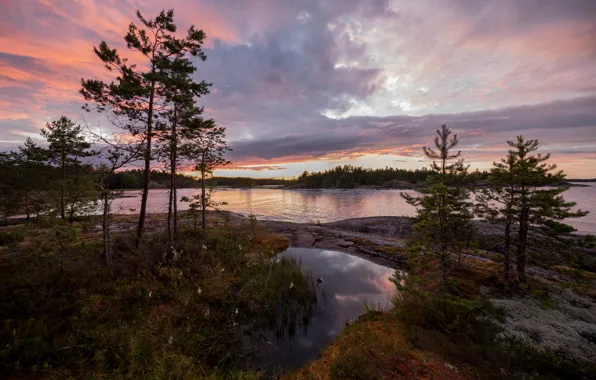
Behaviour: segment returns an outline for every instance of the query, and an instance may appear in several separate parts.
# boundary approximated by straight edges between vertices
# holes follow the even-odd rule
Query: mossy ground
[[[467,255],[459,261],[457,256],[453,257],[454,263],[449,282],[445,285],[440,282],[439,263],[417,256],[410,258],[411,271],[402,287],[402,293],[395,303],[395,308],[385,312],[371,311],[352,324],[347,326],[333,343],[314,361],[297,371],[285,375],[284,379],[487,379],[532,378],[566,379],[571,378],[591,378],[596,368],[594,363],[579,362],[564,360],[552,352],[538,349],[522,341],[502,337],[502,325],[496,322],[504,320],[504,311],[496,307],[481,294],[483,289],[509,296],[522,293],[541,301],[545,308],[551,307],[544,283],[534,280],[522,288],[507,288],[501,278],[501,267],[499,263]],[[582,279],[591,276],[583,273]]]
[[[260,329],[284,329],[310,312],[314,296],[308,278],[304,277],[297,264],[286,260],[271,262],[271,257],[288,246],[284,236],[272,235],[255,222],[241,221],[230,222],[226,217],[212,215],[206,236],[184,223],[178,242],[173,249],[159,228],[150,228],[140,248],[135,250],[131,230],[117,225],[133,222],[135,217],[115,217],[113,228],[114,265],[111,270],[104,265],[95,218],[83,219],[72,225],[56,222],[62,228],[73,228],[77,237],[64,249],[62,270],[55,235],[56,227],[49,223],[39,229],[34,226],[11,226],[8,230],[24,231],[24,240],[3,247],[0,255],[0,377],[26,378],[30,376],[60,379],[74,378],[133,379],[259,378],[265,376],[246,365],[244,342],[251,334],[257,335]],[[163,219],[154,216],[150,223],[163,224]]]

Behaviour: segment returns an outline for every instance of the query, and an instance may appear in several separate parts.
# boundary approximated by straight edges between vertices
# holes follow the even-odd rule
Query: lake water
[[[415,216],[415,209],[402,199],[399,192],[415,194],[412,190],[335,189],[334,189],[315,190],[259,188],[255,189],[218,189],[214,194],[214,200],[228,203],[220,208],[246,215],[253,214],[260,219],[265,219],[298,222],[328,222],[351,218],[375,216]],[[579,207],[590,212],[587,217],[576,219],[570,219],[566,222],[576,228],[580,234],[596,234],[596,183],[587,183],[588,187],[573,187],[563,194],[567,200],[577,202]],[[128,198],[120,198],[115,200],[112,206],[113,212],[127,214],[138,213],[140,202],[140,191],[126,191]],[[167,212],[168,190],[151,190],[148,202],[148,211],[154,213]],[[179,199],[183,196],[191,197],[199,191],[195,189],[179,189]],[[179,210],[188,209],[188,203],[179,202]]]
[[[322,279],[320,283],[315,282],[317,300],[311,317],[306,327],[298,330],[293,337],[284,339],[271,339],[270,344],[264,344],[257,354],[256,362],[266,363],[267,367],[299,368],[313,359],[341,332],[346,322],[355,320],[365,312],[365,304],[374,306],[378,309],[386,309],[390,307],[392,297],[395,292],[395,285],[388,280],[396,270],[341,252],[317,249],[291,248],[279,254],[279,257],[294,259],[313,280]]]

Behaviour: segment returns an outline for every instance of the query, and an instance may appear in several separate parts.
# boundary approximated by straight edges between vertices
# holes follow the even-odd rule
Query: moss
[[[460,368],[456,371],[445,365],[446,361],[443,356],[430,351],[418,350],[412,347],[407,340],[407,333],[405,325],[399,321],[395,313],[390,312],[384,313],[373,312],[366,315],[357,322],[346,327],[334,342],[321,354],[319,358],[300,370],[286,375],[283,379],[315,379],[319,380],[334,379],[357,379],[406,378],[429,379],[435,378],[448,379],[459,379],[474,378],[471,368]]]
[[[407,254],[407,250],[404,248],[396,246],[386,245],[377,245],[372,248],[376,251],[390,255],[398,255],[402,256]]]
[[[92,233],[83,232],[85,222],[78,225],[79,241],[69,243],[64,252],[64,272],[60,271],[55,246],[49,241],[46,248],[38,250],[33,242],[13,248],[15,255],[8,255],[0,260],[0,272],[12,274],[0,277],[0,357],[1,377],[13,371],[36,374],[44,378],[67,378],[77,376],[111,378],[174,378],[178,379],[215,378],[253,379],[262,378],[263,374],[248,370],[242,360],[245,332],[257,333],[262,329],[284,330],[310,313],[314,295],[309,278],[304,276],[295,262],[284,260],[272,262],[270,258],[288,246],[284,236],[270,234],[261,226],[238,223],[208,230],[206,237],[183,226],[175,252],[162,233],[149,233],[138,251],[134,247],[134,235],[126,232],[113,236],[114,266],[112,271],[103,266],[100,243]],[[35,240],[51,234],[51,230],[40,230]]]

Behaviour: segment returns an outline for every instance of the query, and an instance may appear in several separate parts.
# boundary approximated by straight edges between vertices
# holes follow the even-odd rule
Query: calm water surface
[[[316,283],[317,300],[313,314],[306,328],[298,330],[294,337],[283,340],[272,340],[271,344],[266,344],[257,356],[270,367],[299,368],[317,356],[340,332],[348,321],[356,319],[365,312],[365,304],[374,306],[380,309],[385,309],[391,307],[391,299],[396,287],[389,280],[396,270],[341,252],[317,249],[291,248],[279,254],[280,257],[296,259],[304,272],[310,274],[313,280],[322,279],[322,283]]]
[[[215,192],[214,197],[216,201],[229,203],[223,209],[246,215],[253,214],[260,219],[267,219],[298,222],[328,222],[351,218],[374,216],[414,216],[416,211],[401,198],[400,192],[415,194],[412,190],[329,189],[321,190],[259,189],[221,189]],[[578,219],[571,219],[567,221],[581,233],[596,234],[596,183],[587,183],[588,187],[571,187],[564,195],[567,200],[577,202],[579,207],[590,212],[588,216]],[[139,213],[140,191],[126,192],[129,197],[115,200],[112,207],[114,213]],[[151,190],[148,202],[149,213],[167,212],[168,190]],[[180,189],[179,198],[183,196],[191,197],[199,191],[196,189]],[[188,209],[188,203],[179,203],[179,209],[183,210]]]

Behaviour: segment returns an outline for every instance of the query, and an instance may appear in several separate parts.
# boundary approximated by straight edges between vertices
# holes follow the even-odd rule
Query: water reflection
[[[298,368],[316,357],[337,335],[349,320],[354,320],[364,313],[364,304],[374,304],[378,308],[388,308],[391,304],[391,297],[395,289],[389,279],[394,273],[393,269],[370,262],[363,259],[340,252],[316,249],[290,248],[280,254],[281,257],[295,259],[306,273],[310,273],[313,279],[322,279],[322,282],[315,285],[317,289],[317,302],[307,328],[297,330],[294,336],[275,339],[271,337],[270,343],[262,344],[254,360],[257,365],[263,365],[270,368],[280,366],[286,368]]]
[[[304,223],[327,222],[359,217],[378,216],[415,216],[415,209],[406,203],[400,195],[400,191],[415,195],[413,190],[381,190],[359,189],[344,190],[340,189],[312,190],[266,189],[221,189],[214,193],[215,201],[229,203],[223,209],[247,215],[254,214],[260,219],[271,219]],[[577,202],[580,208],[591,212],[587,217],[565,221],[576,228],[581,233],[596,233],[596,184],[590,183],[588,187],[572,187],[564,195],[567,200]],[[136,191],[125,192],[130,197],[114,200],[112,212],[130,214],[139,212],[140,192]],[[168,192],[164,190],[151,190],[148,202],[148,210],[153,213],[167,212]],[[186,196],[190,198],[199,191],[196,189],[180,189],[179,197]],[[188,203],[179,203],[179,210],[188,209]]]

